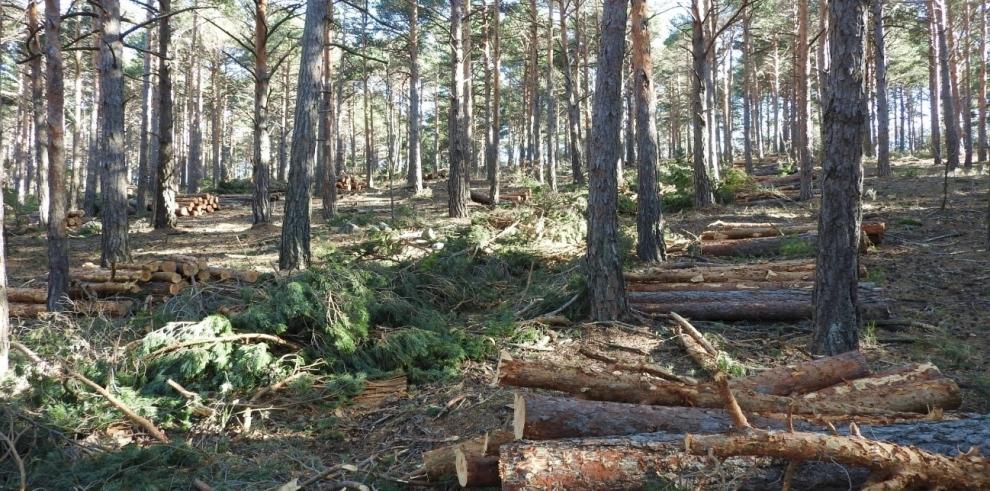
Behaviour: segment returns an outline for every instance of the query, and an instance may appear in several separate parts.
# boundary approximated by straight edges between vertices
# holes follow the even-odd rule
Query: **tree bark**
[[[408,159],[407,184],[411,186],[415,195],[423,192],[423,175],[420,149],[421,145],[420,138],[420,96],[420,76],[418,36],[419,29],[418,2],[409,2],[409,35],[408,40],[409,62],[409,114],[408,143]]]
[[[64,110],[64,87],[63,64],[60,35],[61,31],[60,6],[59,0],[45,0],[45,45],[47,108],[47,146],[47,161],[49,166],[46,170],[49,201],[41,204],[47,206],[48,288],[48,310],[55,312],[64,310],[68,303],[69,269],[69,245],[66,222],[67,211],[65,177]],[[34,36],[40,36],[40,30]]]
[[[322,133],[320,141],[321,149],[318,164],[323,170],[320,182],[322,207],[324,217],[329,220],[337,214],[337,179],[334,161],[334,140],[333,135],[337,133],[336,120],[336,105],[334,97],[333,75],[331,50],[333,15],[333,9],[331,5],[328,12],[330,19],[326,25],[326,43],[322,51],[323,60],[321,125]]]
[[[73,55],[73,106],[72,132],[71,163],[71,174],[69,184],[69,197],[68,206],[73,209],[78,208],[81,202],[80,197],[83,170],[81,149],[82,127],[83,122],[82,109],[83,105],[82,96],[82,51],[76,51]],[[82,18],[77,18],[75,24],[75,34],[78,38],[82,34]]]
[[[490,40],[488,44],[491,54],[490,59],[486,63],[488,85],[486,89],[489,106],[488,110],[489,126],[487,132],[485,155],[485,162],[489,184],[489,192],[493,205],[497,205],[500,197],[501,172],[500,163],[501,113],[501,0],[494,0],[492,4],[491,22],[488,36]]]
[[[38,198],[39,219],[42,225],[47,225],[50,211],[50,191],[48,183],[48,176],[50,167],[48,161],[49,156],[48,147],[49,139],[47,135],[47,120],[45,104],[45,74],[42,68],[43,55],[40,40],[44,27],[40,18],[39,10],[42,0],[29,0],[26,10],[28,29],[28,46],[31,87],[31,95],[34,123],[34,146],[35,153],[34,172],[35,194]]]
[[[892,175],[889,153],[890,149],[888,123],[889,119],[887,97],[885,38],[883,22],[883,0],[874,0],[872,4],[873,36],[875,70],[877,131],[877,172],[879,177],[888,177]]]
[[[637,220],[637,255],[640,260],[649,263],[666,261],[666,249],[663,235],[664,229],[658,171],[658,154],[656,137],[655,110],[655,101],[650,48],[651,36],[649,31],[647,6],[645,0],[632,0],[631,18],[632,30],[632,61],[636,116],[636,131],[638,179]]]
[[[298,80],[297,98],[295,111],[289,173],[281,238],[279,264],[281,270],[306,269],[311,260],[310,239],[311,184],[313,179],[316,136],[319,118],[319,96],[321,92],[323,63],[321,53],[326,41],[326,24],[329,20],[328,13],[328,2],[311,0],[307,2]]]
[[[553,10],[554,2],[551,0],[547,2],[548,10],[547,35],[546,33],[547,47],[546,95],[547,109],[547,167],[549,188],[552,193],[558,190],[557,174],[559,139],[557,112],[557,101],[555,79],[553,30]],[[568,67],[564,66],[565,72]]]
[[[972,2],[964,2],[963,31],[962,37],[967,43],[958,50],[962,52],[963,60],[963,79],[960,99],[964,141],[964,169],[972,169],[973,159],[973,145],[972,106],[972,70],[971,66],[972,50],[972,44],[971,19],[973,15]],[[986,105],[986,99],[981,104]]]
[[[618,228],[617,217],[618,184],[617,165],[622,153],[619,135],[622,108],[621,99],[622,62],[625,52],[625,32],[628,0],[606,0],[602,15],[601,38],[594,101],[592,145],[595,151],[589,163],[588,232],[587,237],[587,280],[592,319],[599,321],[618,319],[626,314],[627,308],[617,241]]]
[[[124,128],[123,42],[120,31],[120,6],[118,0],[102,0],[100,12],[101,17],[100,68],[100,112],[102,125],[101,138],[104,144],[100,153],[103,178],[101,216],[102,225],[101,246],[101,265],[106,266],[130,261],[127,188],[128,184]]]
[[[159,24],[159,99],[158,150],[157,181],[155,197],[154,229],[174,229],[177,224],[177,205],[175,199],[178,193],[178,186],[172,140],[173,124],[173,108],[171,70],[169,50],[171,43],[171,22],[169,17],[163,17]],[[171,0],[159,0],[159,13],[164,16],[171,12]]]
[[[709,133],[706,122],[710,109],[707,105],[709,98],[707,94],[707,82],[710,78],[711,68],[708,55],[709,44],[704,23],[711,11],[709,0],[692,0],[692,76],[691,96],[693,144],[693,167],[694,205],[700,208],[708,207],[714,204],[714,194],[713,185],[708,173],[710,163],[707,158],[710,152],[709,147],[712,143],[708,138]]]
[[[810,110],[809,91],[809,85],[810,65],[808,59],[810,51],[809,36],[808,0],[798,0],[798,40],[796,44],[796,61],[794,82],[795,86],[796,125],[793,139],[800,172],[800,193],[799,198],[804,201],[812,199],[813,195],[813,170],[814,164],[811,153],[809,133]]]
[[[977,154],[979,162],[986,162],[988,157],[987,120],[987,113],[986,109],[988,98],[987,89],[988,71],[987,39],[990,34],[988,31],[988,10],[990,7],[986,3],[982,3],[980,11],[979,24],[979,46],[980,56],[979,60],[980,66],[979,70],[978,91],[978,146]]]
[[[462,18],[463,14],[461,0],[451,0],[451,33],[452,43],[451,50],[452,84],[449,111],[450,116],[448,124],[449,132],[448,144],[450,155],[450,170],[448,180],[448,213],[451,218],[463,218],[468,216],[467,202],[469,195],[468,178],[469,178],[467,141],[464,128],[467,122],[463,113],[465,92],[464,73],[462,66],[464,62]]]
[[[0,380],[5,377],[9,369],[10,331],[8,305],[6,295],[0,295]],[[0,291],[7,292],[6,256],[6,233],[0,233]],[[6,207],[4,200],[4,193],[0,192],[0,231],[5,230],[5,219],[4,214]],[[6,165],[0,165],[0,182],[7,183],[13,182],[8,174]],[[3,34],[4,7],[0,4],[0,38]],[[0,68],[3,68],[3,60],[0,58]],[[19,190],[15,184],[15,192]]]
[[[943,166],[940,121],[940,73],[938,49],[938,31],[936,18],[934,11],[933,0],[926,0],[927,11],[928,45],[928,62],[929,82],[928,86],[931,127],[931,146],[933,157],[934,166]]]
[[[268,0],[255,0],[254,39],[254,56],[255,60],[254,73],[255,85],[254,101],[253,166],[254,193],[252,202],[253,226],[262,226],[272,223],[272,208],[269,191],[271,175],[270,164],[270,154],[269,112],[268,108],[271,77],[268,64]]]
[[[153,115],[151,106],[152,68],[152,37],[153,29],[148,28],[145,35],[144,52],[142,56],[141,93],[141,110],[138,163],[138,179],[136,193],[136,201],[138,209],[145,209],[148,203],[148,192],[150,179],[149,174],[149,122]],[[154,13],[149,10],[147,14],[147,21],[154,19]],[[75,156],[75,143],[72,150]],[[76,120],[78,122],[78,112]]]
[[[584,144],[581,133],[581,120],[580,107],[577,101],[578,62],[579,52],[575,49],[573,64],[570,57],[567,22],[568,15],[566,11],[567,5],[564,0],[557,0],[561,13],[560,19],[561,61],[563,67],[565,98],[567,108],[569,145],[568,157],[570,161],[573,182],[582,186],[585,182],[584,169]],[[573,16],[576,18],[580,15],[579,4],[575,4]],[[581,36],[576,31],[576,37]]]
[[[753,72],[752,33],[752,17],[751,8],[747,7],[747,11],[742,14],[743,45],[742,50],[743,71],[742,92],[743,120],[743,136],[745,169],[747,174],[752,175],[754,170],[753,157],[753,136],[752,123],[753,103],[752,84]],[[801,125],[800,110],[800,99],[799,101],[798,124]],[[798,21],[800,26],[801,19],[799,11]],[[799,5],[805,0],[799,0]],[[800,72],[800,63],[797,71]]]
[[[861,160],[863,127],[866,123],[862,65],[864,54],[864,26],[863,17],[865,2],[861,0],[831,0],[829,4],[829,53],[830,63],[823,121],[825,132],[822,188],[823,192],[819,224],[813,312],[814,335],[811,347],[813,352],[832,355],[856,349],[861,318],[858,307],[858,259],[862,214],[861,202],[863,183]]]
[[[933,19],[933,24],[937,46],[942,106],[941,110],[944,124],[946,166],[949,171],[959,167],[959,146],[958,111],[953,89],[953,79],[950,58],[949,44],[946,39],[947,35],[947,23],[946,4],[944,0],[932,0],[929,4],[929,14]]]
[[[195,193],[199,191],[200,182],[204,176],[203,169],[203,144],[201,115],[203,107],[202,84],[202,72],[199,60],[200,56],[200,39],[198,10],[192,10],[193,18],[190,47],[190,72],[187,76],[187,111],[189,115],[188,122],[188,150],[186,162],[189,176],[187,189],[189,193]],[[193,6],[198,8],[198,0],[194,0]]]

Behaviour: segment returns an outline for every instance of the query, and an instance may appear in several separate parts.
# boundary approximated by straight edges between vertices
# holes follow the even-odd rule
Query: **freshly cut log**
[[[149,281],[154,282],[160,282],[179,283],[183,281],[183,276],[176,272],[156,272],[151,274]]]
[[[475,191],[470,191],[470,199],[475,202],[481,204],[491,206],[492,202],[491,197],[486,193]],[[500,194],[500,202],[524,203],[528,199],[526,195]]]
[[[177,262],[168,260],[164,260],[160,262],[158,271],[162,272],[173,273],[177,272]]]
[[[73,280],[96,283],[97,282],[142,282],[150,280],[152,273],[144,270],[119,270],[114,272],[109,270],[74,269],[70,271],[70,276]]]
[[[791,248],[797,250],[805,248],[812,250],[817,249],[817,233],[808,233],[787,236],[765,237],[732,240],[712,241],[702,241],[700,245],[701,254],[705,256],[733,256],[738,257],[779,255],[786,252],[785,248]]]
[[[213,267],[209,267],[205,270],[208,271],[212,280],[225,281],[234,277],[236,273],[232,270],[224,268]]]
[[[194,277],[196,281],[200,283],[207,282],[211,279],[211,275],[209,271],[204,269],[198,271]]]
[[[847,465],[867,468],[896,484],[892,486],[871,486],[871,489],[898,489],[918,487],[952,489],[966,489],[981,490],[990,489],[990,459],[979,454],[950,456],[925,451],[903,444],[871,440],[857,436],[840,436],[801,432],[786,432],[768,431],[750,428],[742,432],[726,435],[686,435],[684,445],[687,451],[699,456],[714,455],[722,457],[741,455],[785,458],[794,461],[817,460],[828,460]]]
[[[685,454],[684,434],[659,432],[614,437],[574,438],[544,441],[519,441],[502,447],[500,462],[503,489],[516,490],[557,489],[581,490],[616,489],[642,489],[661,480],[678,484],[685,488],[706,488],[704,480],[714,474],[707,456]],[[922,421],[884,426],[860,426],[859,431],[864,437],[903,446],[915,446],[925,451],[946,456],[956,456],[974,446],[985,454],[990,451],[990,418],[979,418],[939,421]],[[802,489],[847,489],[861,487],[867,476],[865,472],[833,464],[821,466],[808,462],[798,468],[794,483]],[[780,468],[754,468],[754,460],[730,458],[718,464],[724,474],[747,475],[746,481],[738,484],[744,489],[776,489],[780,487]],[[704,450],[698,442],[710,437],[693,435],[691,447],[692,453],[701,454]],[[727,435],[711,435],[713,442],[725,439]],[[821,455],[809,455],[809,461],[818,461]],[[849,434],[849,428],[839,427],[840,434]],[[976,472],[987,472],[977,467],[970,469]],[[869,440],[846,439],[861,443]]]
[[[710,299],[679,302],[663,302],[637,303],[630,298],[639,312],[654,314],[664,314],[676,312],[694,320],[731,321],[753,321],[778,322],[802,320],[811,318],[813,306],[809,299],[794,299],[765,301],[759,300],[714,301]],[[886,319],[890,317],[890,310],[885,301],[861,302],[859,307],[863,318],[868,320],[877,319]]]
[[[45,304],[47,300],[47,290],[42,288],[7,288],[7,301],[13,303]]]
[[[423,453],[422,457],[425,471],[427,476],[430,480],[437,480],[445,476],[451,476],[456,475],[456,453],[458,449],[469,454],[476,455],[484,455],[485,434],[455,444],[442,447],[432,450]]]
[[[173,261],[177,263],[189,263],[194,265],[198,269],[196,270],[208,268],[208,262],[204,259],[189,255],[185,255],[173,254],[166,259]]]
[[[388,401],[397,399],[406,395],[408,386],[407,379],[405,375],[399,375],[383,379],[366,381],[362,392],[352,399],[352,407],[356,407],[365,409],[379,407]]]
[[[9,316],[13,318],[31,318],[36,317],[40,314],[48,311],[45,303],[8,303]]]
[[[814,401],[828,400],[868,407],[882,407],[893,411],[927,413],[935,409],[949,410],[958,408],[961,404],[960,390],[955,381],[946,377],[931,363],[913,364],[906,367],[877,374],[873,376],[845,382],[805,395],[803,399]]]
[[[455,450],[455,470],[459,485],[464,488],[498,486],[501,481],[499,474],[499,457],[481,454],[470,453],[459,445]]]
[[[541,440],[582,437],[625,435],[663,431],[674,433],[720,433],[730,431],[734,425],[724,410],[709,408],[656,406],[602,401],[593,401],[564,397],[556,397],[516,392],[514,403],[514,432],[516,439]],[[787,425],[786,414],[775,418],[756,416],[750,416],[750,422],[756,427],[768,429],[785,429]],[[799,419],[794,422],[797,428],[825,427],[803,422]]]
[[[114,269],[118,271],[125,270],[144,271],[153,272],[158,270],[159,265],[159,261],[149,261],[147,262],[117,263],[113,265],[113,268],[103,268],[97,264],[92,262],[86,262],[82,264],[81,268],[88,271],[99,270],[109,271]]]
[[[135,283],[105,282],[103,283],[80,283],[74,288],[70,292],[73,298],[85,298],[95,296],[106,296],[124,294],[132,294],[139,293],[142,289]]]
[[[75,210],[70,210],[66,212],[66,216],[69,218],[80,218],[85,216],[85,210],[77,209]]]
[[[734,240],[752,238],[785,236],[802,234],[817,231],[817,224],[783,225],[769,225],[761,227],[738,226],[734,227],[730,224],[724,224],[717,230],[706,230],[699,236],[703,241],[724,240]],[[862,230],[874,244],[881,244],[886,227],[884,222],[863,222]]]
[[[498,456],[500,446],[511,442],[517,439],[513,430],[504,430],[500,429],[486,432],[483,446],[485,455],[492,456]]]
[[[656,269],[636,272],[628,272],[624,274],[627,281],[634,282],[689,283],[700,283],[704,282],[719,283],[738,281],[751,281],[755,282],[768,281],[814,281],[814,266],[804,271],[779,271],[770,266],[759,266],[761,267],[739,268],[698,268],[666,270],[662,269]]]
[[[754,290],[738,290],[706,291],[702,290],[630,292],[627,296],[630,303],[678,303],[701,302],[726,302],[730,303],[739,302],[785,302],[797,300],[811,301],[811,291],[800,289],[782,289],[778,290],[766,289]],[[861,303],[876,303],[879,299],[879,290],[871,283],[859,283],[859,296]]]
[[[239,281],[247,283],[256,283],[260,275],[261,274],[254,270],[234,270],[234,277]]]
[[[591,367],[571,367],[539,361],[528,361],[514,360],[504,354],[500,359],[497,378],[500,385],[558,390],[593,400],[669,406],[688,406],[714,408],[723,408],[724,400],[718,388],[713,384],[688,385],[640,375],[596,371]],[[743,409],[750,412],[890,417],[905,416],[901,413],[873,407],[863,407],[845,403],[826,400],[820,401],[809,401],[797,398],[763,394],[733,386],[736,398]]]
[[[809,361],[799,364],[772,368],[747,377],[733,379],[729,384],[734,390],[751,390],[757,393],[784,396],[795,394],[803,394],[834,386],[847,380],[857,379],[868,376],[870,371],[867,361],[863,353],[857,350]]]
[[[664,283],[631,282],[626,285],[626,292],[681,291],[723,291],[746,290],[778,290],[782,289],[809,290],[813,288],[814,283],[810,281],[733,281],[721,283],[704,282],[692,283],[686,282]]]
[[[190,285],[186,282],[181,280],[177,282],[165,281],[152,281],[142,284],[142,292],[146,294],[151,294],[172,296],[178,294]]]

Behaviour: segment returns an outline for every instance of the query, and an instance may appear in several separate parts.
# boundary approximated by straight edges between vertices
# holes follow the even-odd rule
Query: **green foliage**
[[[865,277],[866,281],[876,283],[882,283],[886,281],[886,273],[884,269],[878,267],[874,267],[869,269]]]
[[[731,203],[738,192],[744,188],[752,185],[752,179],[743,171],[739,169],[730,168],[723,174],[722,179],[718,184],[716,191],[719,201],[725,203]]]
[[[222,181],[212,188],[211,191],[219,194],[248,194],[254,192],[254,185],[251,179],[244,178],[246,179],[235,179],[227,181]]]
[[[171,379],[192,390],[219,390],[223,392],[248,389],[275,382],[287,374],[288,368],[269,351],[266,343],[236,345],[231,342],[212,342],[198,344],[174,350],[149,359],[140,382],[142,394],[166,395],[171,391],[166,382]],[[189,341],[209,339],[234,334],[230,321],[221,316],[211,316],[198,323],[174,323],[146,335],[142,340],[136,353],[145,360],[158,350]]]
[[[785,237],[781,239],[780,250],[780,255],[787,257],[801,257],[813,255],[815,253],[816,249],[813,243],[801,237]]]
[[[680,160],[676,160],[661,166],[660,181],[665,187],[662,199],[662,207],[665,212],[674,212],[689,209],[693,206],[693,171],[687,162]],[[668,190],[669,185],[675,188],[673,192]]]
[[[193,472],[203,464],[203,457],[194,449],[184,444],[142,446],[130,444],[114,451],[98,453],[76,460],[69,459],[59,451],[50,451],[38,466],[38,471],[32,473],[34,488],[51,489],[98,489],[110,491],[139,489],[152,491],[174,489],[187,487]]]

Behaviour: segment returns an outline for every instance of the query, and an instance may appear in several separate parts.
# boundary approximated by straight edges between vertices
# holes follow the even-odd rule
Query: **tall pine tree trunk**
[[[711,180],[708,174],[709,164],[706,160],[709,150],[708,132],[706,128],[706,117],[708,110],[705,106],[709,99],[706,93],[706,81],[710,76],[710,67],[707,53],[709,41],[706,39],[704,21],[711,10],[708,0],[692,0],[692,79],[691,92],[693,155],[693,164],[694,204],[700,208],[711,206],[714,202],[714,193]]]
[[[188,192],[197,194],[203,175],[203,160],[202,149],[203,145],[201,116],[203,107],[202,84],[202,74],[199,51],[200,47],[199,19],[197,11],[194,9],[190,55],[191,72],[187,77],[187,111],[189,115],[188,122],[188,143],[187,166],[189,175],[188,184]],[[198,1],[193,1],[194,7],[198,6]]]
[[[30,57],[29,65],[31,76],[31,96],[34,120],[35,161],[34,159],[35,194],[38,198],[40,222],[44,225],[48,223],[49,210],[49,196],[48,177],[49,173],[48,154],[47,118],[45,108],[45,75],[42,68],[42,55],[40,39],[44,28],[39,17],[39,6],[42,0],[29,0],[26,11],[29,34],[28,48]]]
[[[933,16],[940,75],[940,85],[942,105],[941,110],[944,123],[944,130],[946,149],[946,165],[950,171],[959,166],[959,150],[958,113],[953,87],[953,79],[950,61],[950,54],[946,31],[947,24],[944,0],[931,0],[929,4],[930,10],[929,15]]]
[[[178,193],[178,182],[176,172],[172,137],[173,129],[173,100],[169,49],[171,44],[171,23],[169,17],[164,17],[159,24],[159,89],[158,158],[154,213],[154,229],[171,229],[177,226],[177,210],[176,197]],[[171,11],[171,0],[159,0],[159,15],[168,15]]]
[[[73,209],[77,208],[80,204],[80,196],[83,172],[81,143],[83,118],[82,113],[83,104],[82,77],[82,51],[75,51],[73,55],[73,109],[72,132],[71,163],[71,175],[68,206]],[[76,28],[75,36],[79,37],[82,33],[82,19],[78,17],[75,23]]]
[[[982,2],[981,11],[979,21],[979,32],[981,33],[979,37],[980,61],[978,88],[978,149],[977,153],[979,162],[986,162],[988,157],[987,120],[987,112],[986,110],[988,102],[987,84],[988,78],[987,39],[990,34],[988,31],[988,10],[990,7],[986,2]]]
[[[656,135],[655,101],[650,43],[651,39],[648,22],[647,0],[632,0],[631,12],[632,38],[632,63],[636,113],[637,173],[638,177],[637,224],[637,254],[640,260],[647,262],[658,262],[666,260],[666,252],[663,234],[664,225],[661,207],[661,195],[658,176],[658,153]]]
[[[591,147],[595,149],[589,162],[588,227],[587,240],[587,280],[591,319],[598,321],[618,320],[627,314],[627,306],[620,259],[618,255],[617,180],[617,164],[622,156],[620,129],[622,118],[622,69],[626,41],[625,37],[628,0],[605,0],[601,20],[601,37],[596,75],[591,136]]]
[[[546,97],[547,105],[547,168],[550,192],[557,192],[557,167],[559,140],[557,113],[557,101],[555,83],[554,48],[553,37],[553,9],[554,1],[548,1],[547,44],[547,77]]]
[[[811,154],[809,132],[810,109],[809,92],[810,67],[809,60],[809,27],[808,0],[798,0],[798,39],[796,44],[795,77],[795,86],[796,126],[793,140],[801,179],[800,199],[804,201],[812,199],[813,195],[813,172],[814,162]]]
[[[857,297],[858,281],[858,252],[862,214],[861,203],[863,180],[861,161],[863,127],[866,123],[863,68],[865,31],[863,22],[866,0],[829,0],[829,44],[830,65],[825,93],[823,122],[825,138],[823,142],[822,198],[818,229],[819,241],[815,275],[813,320],[814,332],[811,350],[816,353],[832,355],[857,349],[860,320]]]
[[[423,191],[423,177],[421,156],[420,127],[420,100],[421,96],[420,89],[420,79],[418,27],[418,3],[414,1],[409,3],[409,34],[408,45],[409,59],[409,117],[408,140],[408,161],[407,184],[412,187],[414,193],[418,194]]]
[[[883,0],[872,0],[873,36],[876,93],[877,135],[877,170],[878,176],[885,177],[892,175],[889,152],[890,150],[888,122],[889,118],[888,110],[886,72],[885,37],[883,23]]]
[[[270,224],[272,219],[272,208],[269,193],[271,175],[270,164],[270,155],[269,110],[268,110],[270,78],[268,63],[268,0],[255,0],[254,51],[255,64],[254,71],[255,84],[254,105],[253,164],[254,193],[252,203],[253,225],[258,227]]]
[[[972,50],[971,41],[972,37],[971,28],[972,6],[971,2],[965,2],[965,13],[963,17],[963,38],[967,42],[960,48],[964,57],[963,64],[963,78],[960,102],[964,137],[964,168],[971,169],[973,162],[973,129],[971,113],[972,103],[972,70],[971,66]]]
[[[46,62],[48,159],[47,180],[49,200],[48,207],[47,237],[48,255],[48,273],[47,310],[55,312],[64,310],[68,306],[69,268],[69,244],[66,221],[67,213],[65,178],[64,109],[64,88],[63,65],[60,36],[61,12],[59,0],[45,0],[45,58]]]
[[[334,143],[333,134],[337,132],[335,109],[331,47],[332,34],[331,29],[333,12],[332,5],[327,13],[331,20],[326,23],[325,44],[323,51],[323,68],[321,124],[322,133],[320,142],[322,150],[319,154],[320,158],[317,165],[322,167],[321,192],[322,209],[325,218],[329,219],[334,217],[337,211],[336,170],[334,164]]]
[[[928,86],[929,94],[931,129],[931,147],[934,165],[942,166],[942,153],[940,119],[940,68],[938,52],[938,33],[937,22],[934,12],[933,0],[927,0],[926,4],[928,15],[927,21],[929,34],[928,52],[929,82]]]
[[[326,25],[329,21],[328,10],[330,2],[307,0],[302,43],[297,93],[290,158],[290,164],[280,247],[279,266],[282,271],[308,268],[311,257],[310,241],[311,187],[313,177],[316,140],[319,118],[319,102],[322,83],[323,61],[321,54],[326,41]]]
[[[499,155],[501,121],[500,117],[501,95],[501,36],[500,32],[501,26],[501,5],[500,0],[493,0],[491,18],[487,35],[490,58],[486,63],[487,75],[486,98],[488,102],[488,127],[486,135],[485,163],[489,185],[489,193],[493,206],[498,204],[499,199],[501,178],[500,174]]]
[[[149,121],[152,116],[151,109],[151,76],[152,29],[148,29],[145,37],[144,52],[142,56],[142,63],[143,69],[141,77],[141,111],[138,165],[138,180],[136,194],[137,209],[144,210],[147,204],[149,183]],[[154,15],[150,10],[147,15],[149,21]]]
[[[753,101],[751,81],[753,74],[752,34],[751,30],[752,18],[751,7],[746,7],[747,11],[743,13],[742,25],[743,33],[743,50],[742,54],[743,62],[742,98],[743,112],[743,147],[745,167],[747,174],[752,174],[754,170],[753,161],[753,132],[752,125]],[[799,108],[798,124],[800,125],[800,106]],[[800,3],[808,0],[799,0]]]
[[[449,133],[448,143],[449,147],[450,171],[448,175],[448,213],[451,218],[462,218],[468,216],[467,202],[469,193],[468,184],[466,179],[468,172],[468,150],[464,127],[465,120],[463,99],[465,95],[464,71],[462,67],[464,54],[462,44],[464,32],[462,25],[463,15],[461,0],[451,0],[451,37],[452,41],[451,60],[452,82],[449,112],[450,116],[448,123]]]
[[[572,63],[570,59],[566,8],[565,0],[558,0],[561,13],[560,18],[560,29],[562,66],[564,67],[564,82],[565,98],[567,106],[569,142],[569,157],[571,165],[572,177],[575,183],[584,185],[585,181],[583,170],[584,166],[584,144],[581,133],[581,120],[580,107],[577,100],[577,90],[576,86],[578,77],[577,63],[578,53],[576,49],[572,68]],[[574,14],[575,18],[580,14],[576,7]]]
[[[100,55],[100,110],[102,127],[101,134],[103,145],[101,152],[103,177],[101,217],[102,221],[101,264],[105,266],[130,261],[130,253],[128,241],[128,230],[127,171],[124,126],[123,42],[120,31],[120,0],[101,0],[101,15],[102,35]]]

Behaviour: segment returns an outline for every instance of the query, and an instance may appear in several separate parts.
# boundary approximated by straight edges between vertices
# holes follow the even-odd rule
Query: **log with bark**
[[[151,280],[152,273],[144,270],[122,270],[112,271],[108,269],[90,269],[82,268],[70,270],[70,276],[73,280],[93,283],[104,282],[142,282]]]
[[[628,301],[638,311],[651,314],[664,314],[675,312],[694,320],[745,321],[791,321],[811,318],[813,308],[811,291],[804,289],[775,290],[760,289],[758,290],[727,290],[705,291],[701,290],[661,291],[634,291],[627,294]],[[864,319],[884,319],[890,317],[890,310],[886,299],[864,284],[859,297],[861,314]]]
[[[70,305],[71,308],[64,313],[92,316],[97,315],[105,315],[113,317],[119,317],[124,316],[130,313],[133,307],[133,302],[129,300],[99,300],[87,301],[81,300],[79,301],[73,301]],[[29,318],[36,317],[43,313],[48,312],[47,306],[42,303],[9,303],[9,315],[12,317]]]
[[[725,257],[745,257],[772,256],[792,254],[804,254],[804,252],[817,250],[818,242],[817,232],[808,232],[794,235],[725,240],[700,241],[700,252],[702,256]],[[873,243],[868,235],[862,234],[859,249],[864,254]],[[882,234],[877,237],[882,239]]]
[[[499,385],[549,389],[570,393],[580,397],[593,400],[669,406],[688,406],[714,408],[722,407],[724,400],[715,384],[688,385],[639,374],[609,372],[588,367],[571,367],[544,362],[514,360],[504,355],[500,360],[497,377]],[[750,412],[889,417],[911,417],[903,413],[885,409],[881,407],[866,407],[840,401],[822,400],[806,400],[799,398],[764,394],[733,381],[733,389],[743,409]],[[902,386],[896,391],[890,391],[889,397],[891,406],[899,404],[895,398],[911,397]]]
[[[499,474],[499,456],[471,453],[461,445],[455,449],[455,471],[459,485],[465,488],[498,486],[501,482]]]
[[[813,281],[815,268],[814,262],[802,261],[800,263],[792,262],[779,264],[769,263],[711,267],[698,267],[673,269],[665,268],[652,268],[623,274],[627,281],[637,283],[720,283],[744,281],[749,282]]]
[[[932,363],[914,364],[883,372],[867,377],[847,381],[804,395],[803,399],[811,401],[835,401],[867,407],[879,407],[893,411],[927,413],[936,409],[950,410],[957,408],[962,404],[960,390],[956,382],[945,376]]]
[[[764,224],[768,226],[761,227],[739,226],[733,227],[729,224],[724,224],[716,230],[706,230],[699,236],[703,241],[726,240],[735,240],[751,238],[772,237],[803,234],[817,230],[817,224],[776,225]],[[884,222],[862,222],[862,230],[870,239],[873,244],[881,244],[886,227]]]
[[[182,275],[176,272],[167,272],[162,271],[158,272],[152,273],[150,279],[149,277],[149,282],[179,283],[183,281]],[[176,263],[170,263],[174,265]]]
[[[985,458],[958,456],[973,446],[985,453],[990,451],[990,418],[985,417],[940,421],[921,421],[883,426],[859,426],[858,430],[865,438],[851,438],[813,433],[768,432],[753,429],[751,434],[684,435],[664,432],[596,438],[575,438],[545,441],[520,441],[502,446],[500,465],[503,489],[514,490],[529,489],[641,489],[661,482],[676,483],[688,488],[713,487],[718,475],[747,476],[731,487],[743,489],[775,489],[780,487],[781,468],[755,468],[753,460],[731,458],[719,464],[722,472],[715,472],[707,456],[709,448],[718,455],[728,449],[739,450],[755,449],[747,454],[772,455],[786,458],[801,457],[808,462],[798,468],[793,483],[796,489],[847,489],[861,485],[868,475],[853,468],[836,465],[815,465],[812,461],[836,461],[850,465],[865,464],[887,470],[896,469],[933,471],[923,464],[933,464],[944,484],[965,487],[972,483],[984,486],[987,473]],[[957,482],[948,471],[964,469],[972,473],[972,480]],[[891,444],[899,445],[895,453],[873,453],[875,461],[858,460],[870,450],[888,452],[894,448]],[[828,451],[833,443],[841,443],[844,453]],[[690,438],[690,453],[685,452],[685,438]],[[850,428],[840,427],[839,433],[849,435]],[[849,442],[860,448],[855,450],[844,448]],[[913,446],[930,453],[921,454],[907,446]],[[811,443],[806,447],[798,447],[796,442]],[[774,444],[768,444],[770,437],[762,435],[773,435]],[[845,459],[849,454],[856,456],[856,460]],[[946,463],[947,456],[956,456]]]
[[[152,281],[141,284],[141,292],[145,294],[155,295],[172,296],[179,294],[180,292],[189,287],[188,283],[181,280],[177,282],[167,281]]]
[[[498,457],[500,446],[515,440],[513,431],[500,429],[487,432],[483,435],[461,441],[457,443],[437,448],[423,453],[423,468],[429,480],[437,480],[447,476],[458,475],[457,465],[457,454],[460,453],[465,456],[467,460],[476,461],[481,457]],[[475,464],[468,462],[469,467]],[[468,482],[474,482],[468,477]],[[484,469],[480,469],[474,472],[479,472]]]
[[[711,282],[699,282],[695,283],[683,282],[660,283],[656,282],[631,282],[626,285],[626,292],[686,291],[723,291],[746,290],[779,290],[786,289],[810,291],[814,285],[813,281],[749,281],[743,280],[741,281]]]

